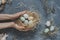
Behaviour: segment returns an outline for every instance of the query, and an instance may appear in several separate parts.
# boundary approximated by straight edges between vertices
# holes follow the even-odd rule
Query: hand
[[[7,22],[5,23],[0,23],[0,29],[9,28],[14,28],[18,30],[20,30],[24,29],[24,26],[19,26],[13,22]]]
[[[20,31],[26,31],[33,30],[31,28],[27,28],[23,25],[19,25],[15,23],[14,23],[12,27]]]
[[[12,27],[20,31],[24,30],[26,28],[23,26],[21,26],[15,23],[14,22]]]
[[[21,11],[23,12],[19,12],[12,15],[10,15],[11,20],[13,20],[17,18],[26,13],[26,11]]]
[[[27,31],[32,30],[30,28],[26,28],[23,26],[18,25],[14,22],[7,22],[5,23],[0,23],[0,29],[10,28],[14,28],[20,31]]]
[[[5,23],[0,23],[0,29],[9,28],[11,27],[16,29],[20,31],[24,30],[25,31],[31,30],[27,28],[27,30],[24,26],[20,26],[18,25],[14,22],[7,22]],[[23,12],[19,12],[17,13],[12,15],[4,14],[0,14],[1,18],[0,16],[0,20],[5,20],[9,18],[9,19],[13,20],[26,13],[26,11],[21,11]]]
[[[0,23],[0,29],[10,28],[14,28],[20,31],[29,31],[31,29],[27,28],[27,29],[23,26],[18,25],[14,22],[7,22],[5,23]]]
[[[18,25],[14,22],[7,22],[5,23],[0,23],[0,29],[9,28],[11,27],[16,29],[20,31],[25,30],[23,31],[28,31],[32,29],[26,28],[24,26],[20,26]],[[8,19],[13,20],[26,13],[26,11],[21,11],[23,12],[19,12],[17,13],[12,15],[4,14],[0,14],[1,18],[0,16],[0,20],[4,20]]]
[[[26,13],[26,11],[21,11],[23,12],[19,12],[14,14],[0,14],[0,20],[14,20],[20,16]]]

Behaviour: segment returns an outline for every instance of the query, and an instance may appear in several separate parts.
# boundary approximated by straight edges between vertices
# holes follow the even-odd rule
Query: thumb
[[[20,16],[26,13],[26,11],[24,11],[16,13],[17,16]]]
[[[22,15],[26,13],[26,11],[21,11],[23,12],[19,12],[15,14],[11,15],[12,19],[15,19]]]

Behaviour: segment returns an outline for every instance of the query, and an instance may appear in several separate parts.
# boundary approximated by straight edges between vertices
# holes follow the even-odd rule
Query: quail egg
[[[50,20],[49,22],[48,20],[46,23],[46,26],[50,26],[51,24]]]
[[[27,20],[25,20],[24,23],[26,26],[28,25],[29,21]]]
[[[30,16],[28,14],[25,14],[23,15],[26,19]]]
[[[32,16],[27,19],[32,20],[33,20],[33,17]]]
[[[50,31],[54,31],[55,27],[56,26],[51,26],[50,29]]]
[[[34,22],[31,20],[30,19],[29,24],[32,24]]]
[[[47,28],[43,31],[46,33],[50,32],[49,31],[49,29]]]
[[[33,21],[31,19],[29,22],[29,26],[32,27],[33,25]]]
[[[25,21],[25,18],[24,17],[20,17],[21,22],[22,21]]]

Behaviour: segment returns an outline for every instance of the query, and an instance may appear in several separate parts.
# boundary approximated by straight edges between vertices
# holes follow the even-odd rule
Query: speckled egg
[[[28,25],[29,21],[27,20],[25,20],[24,23],[26,26]]]
[[[51,26],[50,29],[50,31],[54,31],[55,27],[56,26]]]
[[[50,20],[49,22],[48,20],[46,23],[46,26],[50,26],[51,24]]]
[[[26,19],[30,16],[28,14],[25,14],[23,15]]]
[[[49,31],[49,29],[47,28],[43,31],[46,33],[50,32]]]
[[[25,18],[24,17],[20,17],[21,22],[22,21],[25,21]]]
[[[34,22],[31,20],[30,19],[29,24],[32,24]]]

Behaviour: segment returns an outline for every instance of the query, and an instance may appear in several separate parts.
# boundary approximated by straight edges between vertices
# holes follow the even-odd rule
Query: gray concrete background
[[[6,29],[4,29],[0,30],[1,33],[7,33],[8,35],[7,40],[60,40],[60,31],[59,29],[55,36],[51,37],[49,37],[45,38],[44,35],[41,34],[41,31],[46,27],[44,25],[46,21],[51,19],[52,16],[54,20],[53,22],[54,22],[53,26],[54,25],[58,28],[60,28],[60,0],[48,0],[48,5],[46,4],[45,6],[46,1],[45,3],[44,0],[12,0],[12,5],[10,5],[6,4],[5,8],[2,13],[4,13],[13,14],[24,10],[28,10],[38,12],[41,18],[41,22],[37,25],[37,27],[34,31],[22,32],[21,32],[17,30],[12,28]],[[44,9],[46,5],[51,8],[54,8],[55,9],[54,14],[50,15],[52,14],[47,14],[46,10]],[[18,6],[20,7],[17,7]]]

